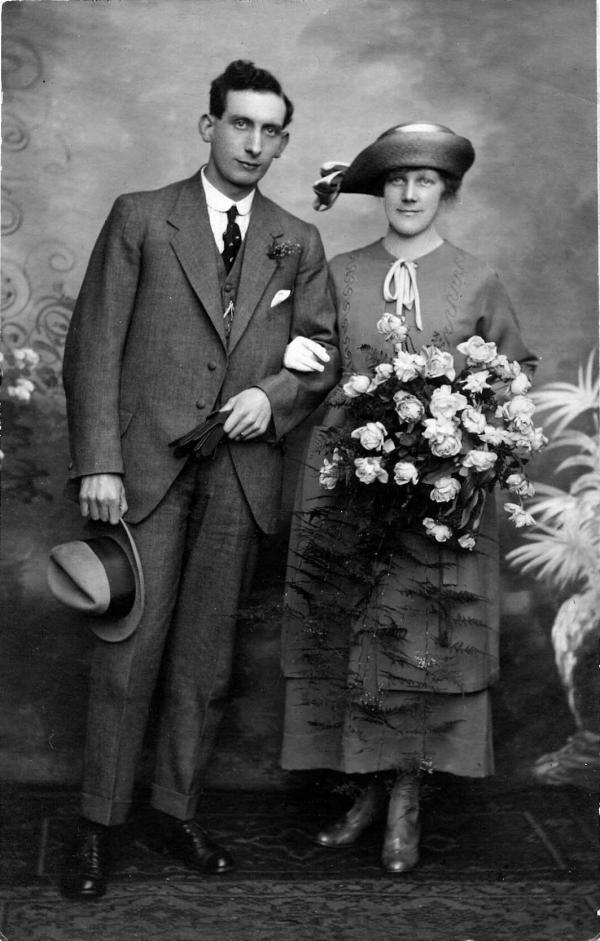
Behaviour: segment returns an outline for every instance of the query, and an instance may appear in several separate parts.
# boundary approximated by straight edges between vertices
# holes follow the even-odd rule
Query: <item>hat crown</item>
[[[409,122],[394,126],[381,134],[376,140],[379,140],[397,132],[408,133],[444,133],[456,136],[455,132],[446,126],[440,124],[428,122]]]

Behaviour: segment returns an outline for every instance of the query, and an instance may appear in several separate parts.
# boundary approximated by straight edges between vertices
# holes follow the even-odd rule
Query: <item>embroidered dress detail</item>
[[[420,300],[416,276],[417,263],[398,258],[390,268],[384,281],[383,290],[384,300],[396,303],[396,312],[398,316],[403,317],[404,309],[409,310],[414,307],[415,324],[418,330],[423,330],[420,306]]]

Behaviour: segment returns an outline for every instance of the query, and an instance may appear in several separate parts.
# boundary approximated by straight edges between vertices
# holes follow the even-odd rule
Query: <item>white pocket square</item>
[[[287,299],[290,295],[292,291],[285,289],[278,291],[274,296],[271,302],[270,307],[272,308],[277,306]]]

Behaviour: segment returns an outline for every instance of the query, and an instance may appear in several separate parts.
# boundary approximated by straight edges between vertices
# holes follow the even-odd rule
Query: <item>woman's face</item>
[[[443,180],[437,170],[426,168],[400,168],[389,173],[385,181],[383,195],[385,213],[390,225],[398,235],[407,238],[419,235],[431,228],[437,215],[445,187]]]

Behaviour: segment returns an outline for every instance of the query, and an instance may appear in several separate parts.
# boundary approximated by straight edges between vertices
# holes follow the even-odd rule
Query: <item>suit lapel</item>
[[[200,173],[198,173],[185,184],[176,203],[168,217],[168,222],[177,230],[170,242],[187,277],[212,322],[224,345],[226,346],[216,247],[210,224]]]
[[[268,257],[268,252],[273,236],[282,235],[281,222],[278,215],[257,189],[253,202],[250,222],[245,240],[244,253],[229,347],[231,352],[244,332],[263,294],[277,267],[277,261]]]

